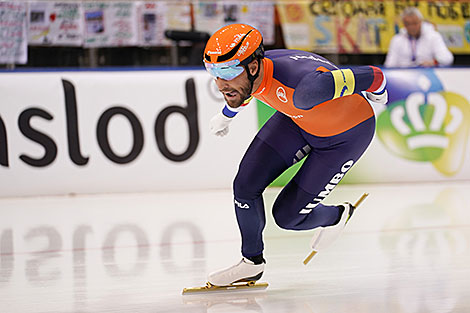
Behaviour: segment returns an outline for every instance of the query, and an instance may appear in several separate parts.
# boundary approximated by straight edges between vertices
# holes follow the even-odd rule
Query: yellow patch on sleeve
[[[353,94],[355,87],[355,78],[353,73],[351,69],[346,69],[342,70],[337,70],[331,71],[334,79],[335,87],[335,93],[333,99]]]

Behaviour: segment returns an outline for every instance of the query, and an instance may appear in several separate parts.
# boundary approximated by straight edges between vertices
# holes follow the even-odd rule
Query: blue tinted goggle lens
[[[223,63],[217,63],[219,64],[212,63],[208,63],[204,62],[206,69],[209,73],[209,74],[215,78],[219,77],[225,80],[231,80],[240,75],[245,69],[241,66],[237,66],[240,64],[239,60],[233,60]]]

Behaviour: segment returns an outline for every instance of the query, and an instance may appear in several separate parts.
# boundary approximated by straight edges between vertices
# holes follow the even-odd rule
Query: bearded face
[[[230,107],[236,108],[242,105],[244,100],[250,96],[251,88],[251,84],[248,78],[246,71],[243,72],[243,73],[231,80],[226,80],[219,78],[216,79],[216,84],[219,90],[223,95],[225,100]]]

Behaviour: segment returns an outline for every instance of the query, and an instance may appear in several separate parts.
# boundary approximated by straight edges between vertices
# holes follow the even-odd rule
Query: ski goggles
[[[240,66],[240,60],[232,60],[222,63],[208,63],[204,61],[205,67],[209,74],[215,78],[219,77],[220,78],[226,80],[231,80],[240,75],[244,70],[243,66]]]

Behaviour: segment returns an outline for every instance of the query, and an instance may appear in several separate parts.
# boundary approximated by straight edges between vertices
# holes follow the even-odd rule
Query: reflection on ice
[[[184,287],[205,285],[207,273],[233,263],[240,258],[239,234],[232,206],[232,196],[229,190],[186,193],[101,195],[69,197],[0,199],[0,301],[4,312],[271,312],[338,312],[342,311],[400,313],[437,312],[466,312],[469,306],[470,238],[469,182],[456,184],[439,184],[368,186],[339,186],[326,201],[330,203],[352,201],[366,191],[371,195],[358,209],[342,237],[329,249],[320,253],[305,267],[301,262],[308,253],[311,231],[297,232],[280,230],[273,221],[269,209],[279,190],[271,189],[266,192],[267,225],[265,230],[267,267],[262,280],[271,284],[266,291],[180,296]]]

